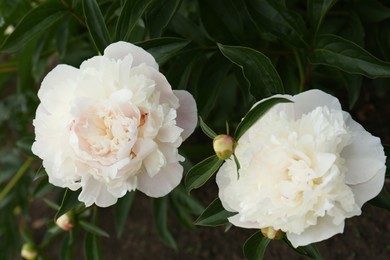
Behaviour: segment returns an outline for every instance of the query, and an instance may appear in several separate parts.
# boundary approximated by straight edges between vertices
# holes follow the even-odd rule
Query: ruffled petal
[[[244,228],[259,229],[259,223],[255,222],[245,221],[241,221],[241,217],[240,214],[237,214],[233,216],[228,218],[229,222],[235,226]]]
[[[195,129],[197,124],[197,110],[196,103],[193,97],[189,92],[182,90],[173,90],[174,94],[178,97],[180,106],[177,110],[177,115],[176,122],[179,127],[183,129],[182,135],[183,141],[191,135]]]
[[[339,233],[342,233],[344,229],[344,221],[337,225],[332,222],[332,217],[327,216],[318,219],[316,224],[305,229],[303,233],[299,234],[290,233],[288,232],[286,233],[287,237],[293,246],[296,248],[299,246],[303,246],[307,245],[327,239]]]
[[[83,179],[83,182],[84,181],[82,190],[78,198],[81,201],[85,203],[86,207],[88,207],[95,203],[97,206],[102,207],[108,207],[116,203],[118,198],[117,198],[110,193],[104,183],[101,182],[96,180],[92,177],[87,178],[89,179]]]
[[[161,168],[160,172],[151,178],[146,172],[144,172],[138,176],[138,185],[137,189],[149,196],[157,198],[157,197],[161,197],[166,195],[176,187],[180,182],[182,177],[183,171],[183,167],[178,163],[171,163]]]
[[[135,67],[144,63],[151,67],[152,67],[158,71],[159,67],[154,58],[151,54],[147,52],[143,49],[137,46],[127,42],[120,41],[109,45],[104,51],[104,56],[110,58],[117,60],[122,59],[128,55],[131,54],[133,57],[133,67]]]

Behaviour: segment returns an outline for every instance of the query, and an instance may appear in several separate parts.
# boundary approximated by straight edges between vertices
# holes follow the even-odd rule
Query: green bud
[[[27,260],[33,260],[37,258],[38,254],[38,253],[35,246],[31,243],[25,243],[22,247],[21,253],[21,257]]]
[[[233,137],[232,137],[228,135],[217,135],[213,140],[213,147],[216,154],[220,159],[225,160],[229,158],[234,152],[235,148],[237,144]]]

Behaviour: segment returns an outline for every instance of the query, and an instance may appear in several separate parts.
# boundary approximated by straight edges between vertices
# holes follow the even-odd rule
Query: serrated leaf
[[[269,58],[254,49],[238,46],[225,46],[219,43],[218,46],[223,55],[242,69],[244,75],[248,83],[251,94],[258,100],[259,100],[277,93],[282,94],[284,93],[284,89],[283,84],[275,68]]]
[[[209,226],[216,226],[223,225],[229,223],[228,218],[238,213],[233,212],[230,212],[225,210],[219,198],[217,198],[212,202],[198,218],[194,223],[196,224],[194,225]]]
[[[266,248],[271,240],[263,236],[261,231],[259,231],[254,234],[244,243],[243,250],[244,256],[249,260],[259,260],[263,259]]]
[[[242,121],[241,121],[237,127],[234,135],[236,140],[238,141],[241,136],[256,122],[270,109],[275,105],[279,103],[286,103],[293,102],[285,98],[281,98],[275,97],[277,98],[271,98],[264,101],[260,102],[253,107],[245,116]]]
[[[216,155],[214,155],[207,158],[201,162],[192,167],[189,171],[185,177],[185,184],[187,192],[190,193],[192,189],[195,189],[200,187],[206,183],[208,179],[210,179],[213,174],[217,171],[224,161],[219,159]]]
[[[217,135],[208,125],[207,126],[200,115],[199,117],[199,125],[204,134],[206,134],[209,138],[214,139]]]
[[[82,0],[84,14],[89,33],[98,51],[102,54],[104,53],[104,49],[111,43],[110,35],[104,20],[102,13],[96,0]]]
[[[380,60],[353,42],[350,41],[338,36],[329,34],[319,35],[317,44],[309,58],[310,62],[313,64],[320,64],[338,68],[339,69],[349,73],[363,75],[370,78],[386,77],[390,77],[390,63]]]
[[[189,41],[184,39],[172,37],[163,37],[137,43],[136,44],[149,52],[156,60],[160,66],[171,58],[179,53],[185,46],[189,44]]]
[[[168,228],[168,221],[167,217],[168,213],[168,197],[166,196],[161,198],[157,198],[153,200],[153,219],[155,228],[158,234],[165,244],[166,244],[177,251],[177,245],[171,233]]]
[[[114,219],[117,236],[117,238],[121,238],[122,235],[124,230],[129,213],[135,197],[136,191],[134,191],[127,193],[124,197],[120,198],[115,205],[115,210]]]
[[[78,197],[81,191],[73,191],[67,188],[64,194],[60,208],[57,212],[54,220],[56,221],[58,217],[62,216],[62,215],[71,210],[75,208],[81,204],[81,203],[78,199]]]
[[[48,30],[56,21],[60,20],[63,16],[67,14],[67,8],[59,2],[52,1],[48,1],[41,4],[27,13],[18,24],[13,32],[5,40],[0,48],[0,51],[5,52],[12,52],[16,51],[25,46],[26,42],[30,41],[33,38],[40,33]]]
[[[382,189],[380,192],[375,198],[371,199],[368,203],[369,203],[374,206],[389,210],[390,212],[390,195],[385,186],[384,185]]]
[[[85,230],[93,234],[98,236],[109,237],[109,234],[105,231],[97,226],[97,225],[87,222],[83,220],[81,220],[78,222],[81,227]]]
[[[131,41],[130,37],[141,16],[142,16],[154,0],[126,0],[126,1],[122,8],[116,27],[116,33],[115,40]]]

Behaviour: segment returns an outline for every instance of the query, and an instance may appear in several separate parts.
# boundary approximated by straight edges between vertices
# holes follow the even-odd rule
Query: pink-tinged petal
[[[260,227],[259,223],[255,222],[245,221],[241,221],[241,217],[240,214],[237,214],[233,216],[228,218],[229,222],[233,224],[235,226],[244,228],[259,229]]]
[[[81,201],[85,203],[86,207],[88,207],[95,203],[97,206],[102,207],[108,207],[116,203],[118,198],[114,196],[107,190],[107,186],[103,183],[94,179],[93,177],[88,177],[88,179],[83,179],[83,182],[84,181],[82,190],[78,198]]]
[[[124,59],[127,55],[131,54],[133,58],[133,63],[132,67],[135,67],[144,63],[151,67],[152,67],[157,70],[159,69],[158,65],[155,60],[154,57],[143,49],[137,46],[127,42],[119,41],[120,42],[113,43],[108,46],[104,51],[104,56],[110,58],[117,60],[119,60]]]
[[[367,181],[366,182],[355,185],[349,185],[351,189],[354,194],[356,204],[360,207],[366,202],[378,195],[382,188],[384,184],[384,176],[386,171],[386,167],[383,167],[382,169],[378,171],[374,177]]]
[[[287,237],[293,246],[296,248],[299,246],[304,246],[313,243],[321,241],[329,238],[339,233],[342,233],[344,229],[344,221],[337,225],[332,222],[332,217],[326,216],[317,220],[317,224],[309,227],[305,229],[303,233],[297,234],[287,232]]]
[[[174,189],[180,182],[182,177],[183,171],[183,167],[178,163],[171,163],[161,168],[160,172],[151,178],[146,172],[144,172],[138,176],[138,185],[137,189],[149,196],[157,198],[157,197],[161,197],[166,195]]]
[[[193,97],[189,92],[182,90],[174,90],[174,94],[178,97],[180,106],[177,110],[177,115],[176,122],[179,127],[183,129],[182,135],[183,141],[189,137],[192,134],[196,127],[198,118],[197,111],[196,103]]]
[[[385,166],[386,156],[385,158],[383,147],[379,138],[373,136],[363,128],[360,124],[353,120],[349,114],[345,113],[344,115],[346,124],[353,133],[352,139],[352,143],[344,148],[341,154],[342,158],[346,159],[344,166],[348,169],[346,176],[346,183],[352,185],[362,183],[368,181],[381,171]]]

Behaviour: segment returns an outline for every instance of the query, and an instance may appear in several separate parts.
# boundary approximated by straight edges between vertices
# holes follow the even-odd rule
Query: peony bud
[[[60,216],[56,221],[57,226],[64,230],[64,231],[68,231],[74,228],[74,214],[72,211],[68,211],[68,212]]]
[[[268,228],[262,228],[261,231],[264,236],[270,239],[275,240],[279,240],[283,238],[284,234],[285,233],[280,230],[275,230],[275,229],[271,227],[266,227]]]
[[[233,137],[232,137],[228,135],[219,135],[214,138],[213,143],[213,147],[216,154],[220,159],[225,160],[229,158],[234,152],[234,150],[236,146],[236,142]]]
[[[25,243],[22,247],[21,253],[21,257],[28,260],[32,260],[37,258],[38,254],[38,253],[35,246],[31,243]]]

